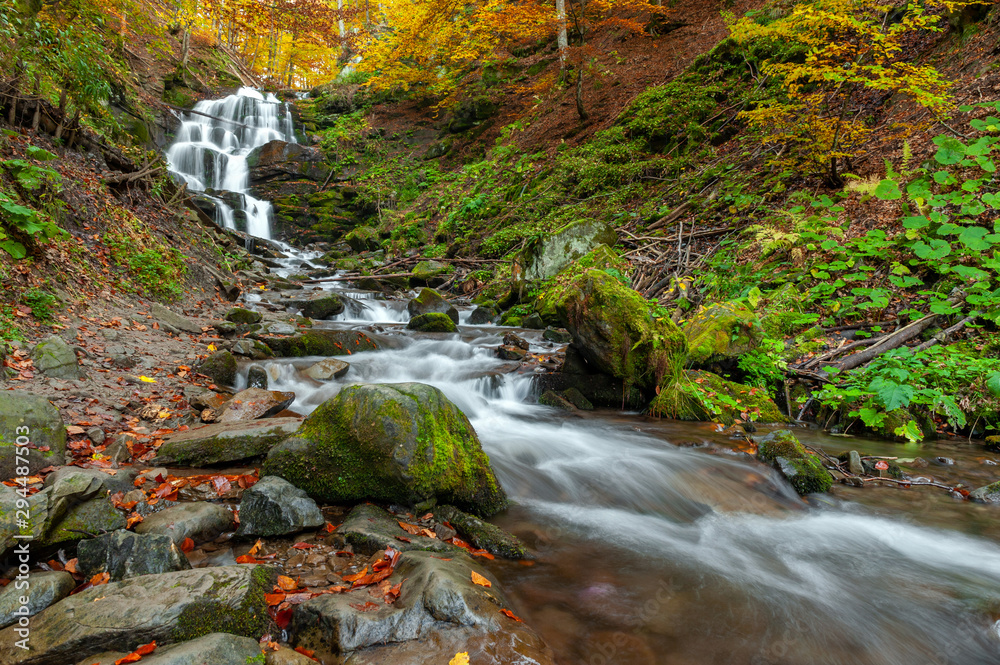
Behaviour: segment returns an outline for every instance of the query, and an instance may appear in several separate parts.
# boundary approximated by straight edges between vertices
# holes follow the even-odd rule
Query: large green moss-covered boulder
[[[366,226],[360,226],[347,233],[344,237],[344,241],[350,246],[353,251],[358,252],[369,250],[377,250],[380,246],[378,234],[373,228]]]
[[[224,350],[220,350],[205,358],[198,367],[199,372],[208,376],[217,384],[231,386],[235,384],[238,368],[238,364],[234,356],[231,352]]]
[[[411,317],[433,313],[439,313],[446,314],[457,325],[459,321],[459,315],[458,310],[437,291],[432,288],[423,288],[418,295],[407,303],[407,310]]]
[[[757,458],[763,462],[770,464],[783,474],[797,492],[801,495],[828,491],[832,485],[832,476],[824,467],[819,457],[806,449],[789,430],[777,430],[756,441],[758,445]]]
[[[733,424],[737,419],[766,423],[787,422],[787,418],[762,388],[752,387],[730,381],[710,372],[701,370],[687,370],[678,375],[668,374],[661,383],[659,392],[649,405],[649,411],[652,415],[683,420],[719,422],[728,425]]]
[[[362,384],[349,387],[324,403],[305,420],[296,435],[275,447],[269,453],[261,474],[281,476],[319,501],[331,503],[353,502],[366,499],[415,505],[432,497],[484,516],[506,509],[507,499],[492,470],[475,432],[465,415],[435,387],[417,383],[398,384]]]
[[[412,275],[411,284],[415,286],[425,285],[432,286],[437,286],[444,283],[447,279],[448,275],[454,272],[454,268],[437,261],[430,260],[417,263],[411,271]]]
[[[423,332],[433,332],[448,333],[457,331],[457,327],[448,315],[441,313],[428,313],[415,316],[408,323],[407,328],[413,330]]]
[[[317,329],[290,336],[261,336],[277,357],[335,356],[348,355],[359,352],[376,350],[380,348],[378,343],[363,332],[346,330]]]
[[[529,281],[546,279],[557,274],[572,263],[580,259],[600,244],[612,246],[617,242],[617,235],[614,229],[606,222],[595,220],[578,220],[548,235],[542,240],[525,250],[519,257],[519,263],[523,266],[523,278]]]
[[[67,433],[58,409],[43,397],[20,391],[0,391],[0,479],[7,479],[23,475],[30,475],[47,466],[63,464],[65,456]],[[17,473],[17,466],[23,466],[23,460],[27,460],[28,471],[24,473]],[[21,444],[19,460],[15,459],[19,436]]]
[[[543,294],[537,306],[540,314],[548,321],[554,319],[569,331],[573,338],[573,344],[587,361],[600,371],[625,381],[638,388],[652,388],[666,369],[682,361],[687,351],[686,339],[676,325],[667,318],[654,316],[650,303],[638,293],[625,285],[615,276],[602,270],[592,269],[556,284]]]
[[[683,331],[688,340],[689,352],[689,364],[698,367],[736,358],[757,348],[765,336],[764,330],[756,315],[742,303],[725,302],[702,307],[683,324]]]

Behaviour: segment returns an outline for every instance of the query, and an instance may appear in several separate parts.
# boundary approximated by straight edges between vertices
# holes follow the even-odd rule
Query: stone
[[[407,325],[408,329],[420,332],[441,333],[452,333],[457,331],[457,327],[453,320],[445,314],[441,313],[429,313],[417,315],[411,318]]]
[[[377,350],[381,345],[363,332],[347,330],[335,330],[319,329],[287,337],[268,337],[264,339],[277,357],[336,356],[347,355],[348,350],[354,353]]]
[[[594,406],[590,400],[586,398],[578,388],[574,387],[571,387],[560,392],[560,396],[569,401],[572,405],[581,410],[593,410]]]
[[[236,360],[232,353],[223,349],[212,354],[202,361],[197,371],[210,377],[214,383],[227,386],[231,386],[235,385],[238,369],[238,365]]]
[[[259,340],[243,339],[234,342],[230,350],[233,354],[249,357],[255,360],[262,360],[272,357],[273,353],[269,347]]]
[[[438,286],[445,283],[447,276],[455,269],[438,261],[429,260],[419,262],[412,269],[411,283],[415,285]]]
[[[28,574],[26,580],[15,580],[0,590],[0,628],[5,628],[19,621],[20,617],[32,617],[66,597],[78,585],[71,574],[63,571],[36,571]],[[27,603],[22,602],[21,598],[27,598]],[[21,609],[23,605],[27,609],[26,613]]]
[[[335,532],[352,546],[353,550],[366,556],[371,556],[390,547],[402,551],[426,551],[452,553],[458,553],[461,548],[436,538],[411,534],[402,529],[397,518],[381,508],[369,503],[363,503],[354,507]]]
[[[279,413],[287,408],[295,400],[295,393],[289,392],[263,390],[258,388],[249,388],[236,394],[220,408],[216,421],[220,423],[228,423],[241,422],[265,418]]]
[[[306,418],[296,435],[270,450],[262,473],[281,476],[319,501],[337,503],[368,499],[412,505],[434,497],[480,515],[490,515],[506,508],[507,500],[468,418],[437,388],[419,383],[361,384],[349,386],[322,404]]]
[[[515,346],[502,346],[497,349],[497,357],[502,360],[513,361],[522,361],[527,355],[527,351]]]
[[[359,226],[348,233],[344,236],[344,240],[351,248],[355,252],[374,251],[379,249],[380,243],[378,233],[372,228],[368,226]]]
[[[682,364],[687,352],[687,340],[670,318],[654,316],[650,303],[637,293],[603,270],[589,270],[564,282],[557,282],[543,294],[536,306],[546,321],[556,320],[573,335],[573,345],[592,367],[640,389],[652,389],[658,377],[657,369]]]
[[[316,661],[288,647],[280,647],[275,651],[268,650],[266,653],[265,665],[315,665]]]
[[[147,517],[135,527],[135,532],[142,534],[158,534],[167,535],[177,545],[181,544],[187,537],[198,543],[212,540],[225,532],[232,530],[234,522],[233,513],[221,505],[205,502],[178,504]]]
[[[572,342],[572,337],[566,330],[547,327],[544,331],[542,336],[544,340],[559,344],[564,344]]]
[[[305,529],[318,528],[325,524],[325,518],[314,500],[309,497],[306,492],[297,488],[282,478],[271,476],[265,476],[243,493],[240,508],[240,523],[235,535],[242,537],[273,536],[297,533]]]
[[[650,403],[648,409],[651,415],[691,421],[707,421],[718,422],[728,426],[739,420],[764,423],[787,422],[787,418],[763,388],[753,387],[726,380],[716,374],[702,370],[685,370],[678,373],[665,373],[659,392]],[[716,399],[716,394],[730,397],[736,404]]]
[[[527,329],[540,330],[546,328],[545,322],[537,312],[534,312],[523,318],[520,326]]]
[[[469,316],[468,323],[471,325],[486,325],[491,324],[497,319],[499,315],[495,308],[487,306],[479,306],[471,312]]]
[[[255,388],[263,390],[267,390],[268,386],[268,376],[267,372],[263,366],[257,364],[253,364],[248,368],[247,379],[247,384],[248,388]]]
[[[106,436],[104,430],[99,427],[91,427],[86,430],[86,434],[93,444],[100,445],[104,443]]]
[[[64,466],[57,469],[45,478],[44,487],[52,487],[58,485],[62,487],[72,487],[72,491],[62,490],[63,495],[74,492],[88,498],[102,494],[113,494],[117,492],[128,492],[134,489],[134,482],[139,472],[131,468],[117,471],[114,475],[109,474],[100,469],[92,468],[83,468],[72,466]]]
[[[117,469],[123,463],[131,460],[132,454],[128,447],[128,437],[125,435],[119,435],[112,443],[107,445],[103,453],[106,457],[110,459],[112,463],[112,468]]]
[[[485,550],[494,555],[510,559],[523,559],[529,556],[526,548],[517,537],[494,525],[449,505],[444,505],[434,510],[435,517],[454,526],[465,540],[477,548]]]
[[[260,644],[254,639],[226,633],[212,633],[192,640],[157,648],[153,653],[142,657],[141,662],[145,665],[259,665],[265,662]],[[129,654],[122,652],[105,652],[80,661],[79,665],[112,665]],[[315,661],[306,660],[315,665]]]
[[[1000,481],[998,481],[970,492],[969,499],[980,503],[995,504],[1000,503]]]
[[[124,530],[120,530],[80,542],[77,549],[78,569],[86,579],[103,572],[109,573],[111,580],[116,581],[141,575],[156,574],[188,569],[191,567],[186,557],[167,535],[155,534],[139,534]]]
[[[547,390],[539,398],[538,402],[542,405],[551,407],[570,412],[574,412],[578,409],[563,396],[552,390]]]
[[[758,447],[757,457],[760,461],[770,464],[783,474],[797,492],[801,495],[828,491],[832,485],[832,478],[817,455],[810,453],[795,437],[790,430],[777,430],[757,440]]]
[[[855,476],[859,476],[864,475],[865,472],[860,455],[857,451],[852,450],[847,454],[849,455],[848,462],[850,472]]]
[[[554,276],[564,269],[585,256],[599,245],[614,246],[617,242],[617,233],[608,223],[596,220],[581,220],[570,224],[547,235],[545,239],[526,250],[518,257],[518,262],[523,268],[523,276],[526,281],[542,280]]]
[[[420,291],[417,297],[409,301],[407,305],[407,310],[411,317],[415,317],[423,314],[438,313],[446,314],[456,325],[459,323],[459,317],[458,310],[446,300],[436,291],[430,288],[425,288]]]
[[[322,292],[321,296],[308,299],[287,300],[282,303],[287,307],[301,310],[301,315],[308,318],[320,320],[329,318],[342,313],[346,307],[338,295]]]
[[[17,637],[13,626],[0,631],[0,665],[63,665],[107,651],[130,652],[141,645],[156,641],[159,647],[191,640],[214,633],[225,633],[257,639],[265,632],[269,621],[264,595],[270,592],[276,580],[276,570],[258,565],[239,565],[189,570],[137,577],[94,587],[68,597],[32,618],[29,650],[23,650],[14,645]],[[179,662],[191,663],[190,659]]]
[[[347,663],[447,663],[458,653],[479,653],[484,647],[492,656],[472,662],[554,664],[553,656],[539,637],[524,624],[512,621],[500,613],[500,608],[510,608],[495,579],[489,589],[472,583],[472,573],[491,579],[490,575],[468,556],[458,553],[448,561],[429,552],[408,551],[402,553],[397,567],[388,579],[391,585],[405,580],[399,599],[389,606],[376,599],[372,612],[362,605],[372,597],[352,594],[325,594],[296,606],[293,612],[291,630],[293,644],[315,651],[315,657],[330,663],[339,656]]]
[[[298,328],[290,323],[284,322],[267,322],[256,332],[261,335],[292,335],[298,333]]]
[[[304,179],[322,182],[329,172],[329,165],[323,163],[323,154],[319,149],[302,144],[273,140],[251,151],[247,157],[247,164],[249,168],[250,185],[254,186],[273,181],[283,181]]]
[[[350,367],[348,363],[336,358],[328,358],[314,364],[304,371],[304,374],[317,381],[325,381],[343,377],[349,371]]]
[[[689,355],[689,364],[695,367],[706,367],[714,363],[734,363],[742,355],[757,349],[765,336],[765,332],[758,318],[745,304],[737,302],[724,302],[701,307],[683,323],[683,331],[688,341]]]
[[[22,391],[0,391],[0,478],[7,479],[20,475],[16,471],[15,457],[20,457],[20,463],[27,457],[29,475],[47,466],[63,464],[65,458],[67,434],[60,412],[53,404],[43,397]],[[18,447],[19,436],[21,444],[33,444],[32,448]],[[16,455],[15,450],[19,450],[23,454]]]
[[[46,376],[59,379],[72,380],[82,378],[83,374],[80,369],[75,351],[60,337],[53,335],[36,344],[31,353],[34,367]]]
[[[248,325],[257,324],[261,322],[263,318],[262,314],[258,312],[236,307],[231,309],[225,314],[224,319],[232,323]]]
[[[200,335],[202,332],[201,326],[193,321],[157,303],[153,303],[151,307],[150,312],[154,318],[161,324],[165,323],[177,329],[191,334]]]
[[[512,331],[509,331],[504,334],[503,343],[506,346],[511,346],[519,348],[526,351],[530,348],[530,344],[521,337]]]

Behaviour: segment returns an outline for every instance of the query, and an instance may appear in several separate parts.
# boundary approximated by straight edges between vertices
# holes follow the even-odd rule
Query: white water
[[[166,152],[168,168],[184,180],[192,191],[200,192],[213,191],[205,195],[216,203],[217,221],[223,227],[243,230],[250,235],[265,239],[271,239],[270,221],[272,209],[271,203],[249,195],[249,172],[247,157],[254,149],[274,140],[296,143],[291,113],[288,106],[269,93],[265,96],[252,88],[241,88],[237,93],[223,99],[201,101],[193,108],[197,113],[184,114],[174,142]],[[245,218],[245,226],[237,222],[237,217]]]

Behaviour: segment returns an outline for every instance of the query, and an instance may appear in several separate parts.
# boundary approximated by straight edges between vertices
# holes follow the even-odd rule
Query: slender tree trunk
[[[560,61],[560,70],[564,69],[566,64],[566,58],[568,47],[567,22],[565,0],[556,0],[556,11],[558,27],[558,34],[557,39]]]
[[[576,107],[581,121],[586,121],[589,116],[584,107],[583,100],[583,75],[582,62],[577,70],[576,91]]]
[[[346,58],[347,52],[347,47],[345,25],[343,10],[344,6],[343,0],[337,0],[338,18],[338,29],[341,46],[342,57]]]

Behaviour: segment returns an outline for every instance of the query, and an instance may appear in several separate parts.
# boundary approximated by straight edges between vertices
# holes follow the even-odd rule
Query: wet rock
[[[109,573],[111,580],[116,581],[142,575],[166,573],[191,568],[188,560],[168,536],[156,534],[139,534],[123,530],[120,530],[91,539],[82,541],[77,547],[78,569],[87,579],[101,572]]]
[[[242,422],[265,418],[279,413],[287,408],[295,400],[295,394],[291,392],[272,391],[255,388],[249,388],[236,394],[222,406],[216,419],[220,423],[229,423]]]
[[[195,322],[174,312],[158,303],[154,303],[151,307],[150,312],[157,321],[162,324],[166,324],[181,331],[196,335],[200,335],[202,332],[201,326]]]
[[[288,300],[283,303],[288,307],[301,310],[302,316],[319,320],[326,319],[344,312],[345,306],[341,298],[334,294],[324,293],[318,297],[307,299]]]
[[[494,555],[510,559],[522,559],[528,556],[527,550],[517,537],[498,527],[460,510],[452,506],[446,505],[437,508],[434,512],[436,518],[450,523],[457,529],[463,538],[477,548],[485,550]]]
[[[249,357],[255,360],[262,360],[272,357],[273,353],[267,345],[258,340],[243,339],[235,341],[231,348],[231,352],[237,355]]]
[[[274,476],[267,476],[262,478],[244,493],[240,505],[240,524],[236,532],[237,536],[245,537],[258,536],[274,536],[295,533],[306,529],[322,527],[326,522],[316,503],[306,493],[285,480]]]
[[[113,468],[117,469],[123,463],[131,460],[132,454],[128,447],[128,437],[125,435],[120,435],[110,444],[106,446],[103,454],[111,460]]]
[[[260,323],[263,318],[262,314],[258,312],[241,308],[232,308],[224,316],[225,320],[237,324],[250,325]]]
[[[53,335],[38,343],[32,350],[31,357],[34,363],[34,367],[48,377],[67,380],[80,379],[83,375],[79,367],[77,357],[73,349],[60,337]]]
[[[20,475],[16,471],[15,457],[28,460],[28,473],[32,474],[47,466],[62,464],[65,456],[67,434],[59,410],[43,397],[20,391],[0,391],[0,478],[7,479]],[[34,448],[20,447],[21,455],[15,455],[18,439],[21,435],[29,438],[20,440],[23,445],[30,440]]]
[[[573,335],[573,344],[587,361],[599,371],[630,383],[638,389],[652,388],[657,378],[656,368],[674,365],[683,361],[687,351],[686,338],[668,318],[654,318],[649,302],[636,292],[622,284],[617,278],[601,270],[590,270],[566,282],[556,284],[544,293],[537,306],[542,318],[550,322],[557,321]]]
[[[720,362],[734,362],[740,356],[756,349],[764,338],[765,333],[756,315],[744,303],[732,302],[724,302],[702,307],[683,323],[683,331],[688,340],[690,363],[697,367]]]
[[[789,430],[778,430],[756,441],[758,445],[757,458],[771,465],[782,473],[800,495],[828,491],[832,485],[831,475],[823,466],[819,457],[809,452],[795,437]]]
[[[595,220],[581,220],[570,224],[548,235],[544,240],[523,252],[518,258],[518,262],[523,268],[524,279],[528,281],[542,280],[553,276],[583,257],[599,245],[614,246],[617,241],[617,235],[614,229],[607,223]]]
[[[564,397],[552,390],[547,390],[539,398],[539,404],[570,412],[577,411],[576,407]]]
[[[44,487],[52,487],[57,485],[63,488],[60,493],[67,494],[74,493],[88,498],[102,494],[112,494],[118,492],[128,492],[134,489],[134,481],[139,473],[134,469],[122,469],[111,475],[99,469],[64,466],[57,469],[45,478]]]
[[[86,430],[86,435],[94,445],[100,445],[104,443],[106,436],[104,430],[98,427],[92,427]]]
[[[152,654],[143,657],[141,661],[144,665],[254,665],[265,662],[260,645],[256,640],[226,633],[213,633],[189,641],[157,648]],[[112,665],[129,654],[123,652],[105,652],[83,660],[77,665]],[[305,659],[310,663],[316,664],[310,659]]]
[[[271,450],[264,466],[264,474],[283,477],[318,500],[333,503],[370,499],[412,505],[434,497],[479,514],[490,515],[507,507],[506,497],[491,468],[474,430],[465,415],[435,387],[417,383],[373,385],[363,384],[348,387],[324,403],[305,420],[297,434]]]
[[[266,651],[265,665],[315,665],[316,661],[288,647],[280,647],[275,651]]]
[[[851,450],[848,454],[848,463],[850,472],[855,476],[859,476],[864,474],[864,469],[860,455],[857,451]]]
[[[498,318],[499,314],[493,307],[485,306],[480,306],[473,310],[470,314],[468,321],[470,325],[484,325],[493,323]]]
[[[457,325],[459,322],[459,317],[458,310],[440,295],[438,292],[431,288],[425,288],[420,291],[417,297],[409,301],[407,305],[407,310],[411,317],[415,317],[423,314],[438,313],[445,314]]]
[[[260,365],[254,364],[249,367],[248,370],[247,382],[248,388],[255,388],[263,390],[267,390],[268,386],[268,375],[266,370]]]
[[[275,571],[265,566],[241,565],[190,570],[138,577],[94,587],[69,597],[32,618],[30,648],[26,651],[15,646],[16,634],[13,626],[0,631],[0,665],[63,665],[107,651],[129,652],[140,645],[155,641],[160,647],[218,632],[257,638],[266,631],[268,620],[264,594],[270,592],[276,579]]]
[[[407,326],[408,329],[421,332],[442,333],[451,333],[457,331],[457,327],[453,321],[446,314],[440,313],[429,313],[417,315],[411,318]]]
[[[378,234],[374,229],[368,226],[359,226],[348,233],[344,236],[344,240],[350,247],[355,252],[374,251],[380,249],[380,242]]]
[[[17,580],[0,589],[0,628],[4,628],[18,622],[21,617],[32,617],[64,598],[78,585],[69,573],[61,571],[31,572],[25,580]],[[27,603],[23,602],[21,598],[27,598]],[[27,607],[26,614],[21,608]]]
[[[559,395],[580,410],[593,410],[594,406],[591,401],[586,398],[578,388],[572,387],[560,392]]]
[[[539,637],[523,624],[511,621],[499,611],[510,606],[495,582],[491,588],[475,585],[470,578],[473,572],[490,579],[489,574],[466,556],[459,554],[447,562],[428,552],[402,552],[400,562],[389,580],[391,585],[404,580],[400,597],[394,604],[387,605],[375,598],[376,609],[365,612],[359,599],[349,594],[327,594],[297,605],[293,613],[292,630],[294,644],[312,650],[322,659],[346,656],[345,663],[415,663],[448,662],[456,653],[467,652],[479,662],[552,664],[553,657]]]
[[[369,503],[364,503],[353,508],[336,532],[352,546],[355,552],[370,556],[389,547],[402,551],[425,551],[458,553],[461,548],[428,536],[410,534],[401,528],[396,518],[385,510]]]
[[[502,360],[513,361],[522,361],[527,356],[527,352],[525,350],[515,346],[502,346],[497,349],[497,357]]]
[[[447,275],[453,272],[454,268],[437,261],[430,260],[417,263],[412,270],[411,284],[415,286],[423,285],[432,287],[444,284],[447,280]]]
[[[322,182],[329,172],[328,166],[323,164],[323,154],[316,148],[296,143],[274,140],[250,152],[247,157],[247,164],[250,170],[250,185],[255,186],[271,181],[283,181],[305,179]]]
[[[528,329],[539,330],[546,328],[545,322],[542,319],[538,313],[533,313],[522,319],[521,326]]]
[[[1000,481],[998,481],[986,486],[976,489],[969,494],[969,499],[980,503],[995,504],[1000,503]]]
[[[529,343],[512,331],[509,331],[504,334],[503,343],[506,346],[513,346],[527,351],[530,347]]]
[[[754,420],[762,423],[787,422],[787,418],[769,397],[764,389],[747,386],[726,380],[715,374],[702,370],[687,370],[676,374],[667,372],[659,387],[659,392],[649,405],[649,412],[653,415],[673,418],[681,420],[718,422],[728,426],[738,420]],[[713,398],[717,395],[727,395],[735,404]]]
[[[549,327],[544,331],[542,336],[544,340],[559,344],[564,344],[572,341],[572,337],[566,330]]]
[[[304,373],[311,378],[318,381],[325,381],[343,377],[350,370],[350,365],[344,361],[334,358],[327,358],[309,367]]]
[[[232,512],[220,505],[206,502],[180,504],[149,516],[135,527],[135,532],[142,534],[160,534],[168,536],[177,545],[181,544],[187,537],[198,543],[214,539],[223,533],[232,530],[234,521]]]
[[[376,350],[380,348],[379,344],[363,332],[344,330],[311,330],[304,333],[288,337],[269,337],[264,339],[277,357],[334,356],[347,355],[348,349],[353,353]]]
[[[198,372],[209,376],[213,382],[222,385],[230,386],[235,385],[238,368],[237,361],[231,352],[227,351],[217,351],[202,361],[198,368]]]
[[[257,334],[264,335],[292,335],[298,333],[298,328],[290,323],[284,322],[266,322],[257,332]]]

